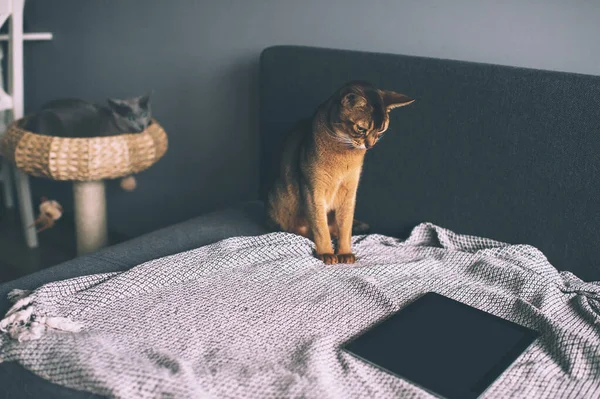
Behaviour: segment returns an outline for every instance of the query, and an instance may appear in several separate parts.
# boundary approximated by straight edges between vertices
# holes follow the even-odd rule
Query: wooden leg
[[[12,182],[11,173],[12,167],[9,161],[2,159],[2,165],[0,165],[0,179],[3,183],[3,189],[4,203],[6,208],[10,209],[14,208],[14,196],[12,186]]]
[[[108,239],[106,213],[106,205],[105,186],[103,181],[94,181],[90,182],[73,182],[75,214],[75,220],[77,247],[77,254],[81,255],[95,251],[107,245]]]
[[[24,93],[23,70],[23,16],[24,0],[13,0],[12,7],[9,30],[8,73],[8,91],[12,98],[13,107],[12,110],[12,120],[17,120],[23,117],[24,105],[23,99]],[[34,219],[28,176],[16,168],[15,173],[15,181],[17,190],[17,194],[25,237],[28,247],[33,248],[38,246],[37,234],[33,225]]]
[[[29,248],[34,248],[38,247],[38,242],[36,230],[34,226],[34,215],[28,175],[15,167],[15,178],[21,221],[23,227],[26,243]]]

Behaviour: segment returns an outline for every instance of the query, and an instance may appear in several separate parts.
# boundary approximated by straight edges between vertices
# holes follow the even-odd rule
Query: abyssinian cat
[[[63,137],[95,137],[116,135],[126,133],[135,133],[143,131],[151,122],[151,114],[150,93],[142,96],[126,99],[108,99],[108,106],[101,106],[78,99],[59,99],[46,104],[36,113],[27,118],[24,128],[34,133]]]
[[[380,90],[365,82],[348,82],[317,108],[313,117],[301,122],[288,138],[283,150],[278,176],[268,195],[266,210],[268,226],[273,229],[296,233],[313,240],[316,247],[316,256],[327,264],[356,262],[351,247],[352,234],[360,234],[369,229],[367,224],[354,220],[355,201],[360,176],[366,151],[374,146],[389,126],[389,112],[394,108],[407,105],[415,101],[405,95],[390,91]],[[334,254],[332,237],[337,239],[337,247]]]

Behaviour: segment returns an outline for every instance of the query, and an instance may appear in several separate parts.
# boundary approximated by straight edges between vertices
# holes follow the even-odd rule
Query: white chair
[[[4,201],[4,205],[9,209],[14,208],[14,204],[13,195],[11,174],[12,172],[12,167],[9,161],[0,157],[0,183],[2,186]],[[12,98],[4,91],[3,72],[2,68],[3,52],[0,46],[0,140],[5,132],[7,127],[7,119],[9,112],[6,111],[12,109]]]
[[[8,40],[8,92],[4,90],[4,83],[0,80],[0,121],[1,135],[5,130],[6,124],[23,117],[24,108],[23,55],[23,40],[46,40],[51,39],[52,35],[47,33],[35,34],[23,34],[23,13],[25,0],[0,0],[0,28],[9,20],[10,26],[8,35],[0,36],[0,40]],[[15,168],[3,158],[0,173],[0,180],[3,184],[6,207],[10,208],[14,206],[12,194],[11,171],[14,169],[17,196],[19,204],[20,214],[26,242],[28,247],[33,248],[38,246],[37,234],[33,226],[34,217],[29,180],[26,174]]]

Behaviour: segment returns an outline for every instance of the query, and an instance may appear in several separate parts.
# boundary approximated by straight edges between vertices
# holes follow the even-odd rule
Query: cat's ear
[[[395,108],[408,105],[415,101],[415,100],[403,94],[398,93],[391,91],[380,91],[382,96],[383,102],[387,110],[389,111]]]
[[[367,103],[367,99],[362,96],[358,94],[354,93],[348,93],[342,97],[341,102],[342,106],[346,108],[351,108],[362,107],[366,105]]]
[[[154,90],[151,90],[139,98],[139,103],[141,107],[146,108],[147,108],[148,105],[150,100],[150,96],[153,94]]]

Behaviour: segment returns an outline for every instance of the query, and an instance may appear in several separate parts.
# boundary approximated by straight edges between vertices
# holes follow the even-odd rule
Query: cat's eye
[[[364,128],[360,126],[357,126],[356,128],[358,132],[363,133],[363,134],[366,133],[367,130]]]

